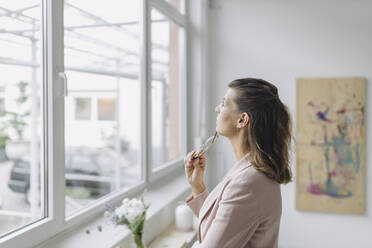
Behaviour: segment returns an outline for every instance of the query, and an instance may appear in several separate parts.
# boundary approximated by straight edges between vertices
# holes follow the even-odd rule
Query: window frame
[[[179,58],[183,58],[179,62],[179,90],[178,90],[180,98],[179,105],[180,103],[179,120],[180,140],[180,157],[174,160],[169,161],[158,167],[153,169],[151,164],[149,164],[149,182],[156,181],[182,166],[183,168],[183,156],[185,156],[187,152],[188,143],[187,139],[188,135],[187,130],[187,83],[187,56],[186,58],[187,50],[187,23],[186,14],[184,15],[172,5],[164,0],[150,0],[147,13],[148,15],[148,21],[147,25],[149,29],[147,40],[147,44],[152,44],[151,33],[151,12],[153,8],[175,23],[179,28],[182,39],[180,39],[179,46]],[[151,47],[148,55],[149,68],[147,72],[149,76],[149,86],[151,86],[152,80],[152,73],[151,68],[152,64],[151,51]],[[148,101],[150,102],[148,118],[148,123],[152,123],[151,118],[151,91],[148,97]],[[148,153],[151,161],[152,142],[150,138],[147,144],[149,144]],[[151,132],[151,124],[149,131],[149,137],[152,137]],[[181,11],[185,6],[180,6]],[[185,1],[181,1],[181,5],[186,2]]]
[[[187,76],[187,12],[186,1],[181,1],[182,5],[180,11],[164,0],[141,0],[141,11],[139,21],[141,27],[140,44],[140,70],[139,77],[141,96],[141,156],[140,160],[142,180],[128,189],[122,189],[105,196],[70,216],[65,217],[65,196],[65,180],[65,139],[64,135],[65,111],[64,81],[60,74],[64,72],[64,23],[63,18],[64,0],[40,0],[41,6],[41,28],[42,38],[41,45],[43,52],[42,56],[43,66],[43,100],[42,104],[43,114],[43,131],[44,135],[41,141],[44,152],[41,160],[44,164],[44,170],[42,184],[42,193],[47,204],[45,211],[45,217],[11,232],[0,239],[1,247],[33,247],[41,244],[54,236],[95,217],[105,210],[103,203],[115,204],[121,201],[123,197],[140,193],[150,184],[158,181],[166,175],[174,173],[178,170],[183,172],[183,157],[165,164],[153,171],[150,163],[151,139],[151,103],[151,65],[151,8],[154,8],[183,28],[183,34],[179,57],[183,58],[180,62],[180,83],[179,87],[180,95],[180,138],[183,142],[180,147],[181,155],[186,154],[189,143],[187,128],[187,101],[188,97]],[[184,10],[184,15],[180,13]]]

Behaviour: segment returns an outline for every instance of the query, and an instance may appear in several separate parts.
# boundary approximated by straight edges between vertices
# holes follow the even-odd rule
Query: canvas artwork
[[[366,83],[365,78],[299,78],[296,82],[296,206],[297,210],[352,214],[363,214],[365,210],[365,105]]]

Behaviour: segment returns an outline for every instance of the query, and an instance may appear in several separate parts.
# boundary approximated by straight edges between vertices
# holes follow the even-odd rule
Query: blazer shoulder
[[[237,174],[231,179],[247,185],[257,185],[255,184],[264,185],[271,185],[274,187],[278,186],[280,184],[275,181],[269,178],[263,173],[257,170],[252,166],[248,166],[250,167],[245,168],[237,173]]]
[[[248,193],[254,195],[255,199],[262,203],[267,203],[267,201],[273,201],[281,204],[281,199],[280,184],[274,180],[271,179],[261,172],[255,169],[255,168],[251,166],[244,169],[238,173],[232,178],[230,183],[236,191]]]
[[[261,173],[252,168],[248,167],[234,173],[231,178],[226,184],[221,196],[221,202],[236,206],[244,208],[244,211],[252,212],[258,218],[271,218],[280,213],[281,200],[280,199],[280,192],[272,182],[266,180],[271,180]]]

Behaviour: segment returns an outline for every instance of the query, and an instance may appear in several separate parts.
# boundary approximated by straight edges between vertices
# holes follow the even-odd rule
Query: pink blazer
[[[193,248],[265,248],[278,247],[278,236],[282,207],[280,184],[268,178],[262,173],[253,168],[248,160],[248,153],[242,159],[236,162],[221,182],[209,193],[207,189],[195,197],[191,195],[186,198],[186,202],[198,218],[198,229],[197,231],[198,241],[194,243]]]

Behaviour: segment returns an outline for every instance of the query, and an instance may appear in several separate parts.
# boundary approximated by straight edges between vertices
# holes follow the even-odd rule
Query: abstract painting
[[[366,82],[365,78],[297,78],[296,83],[296,205],[297,210],[351,214],[363,214],[365,210],[365,106]]]

